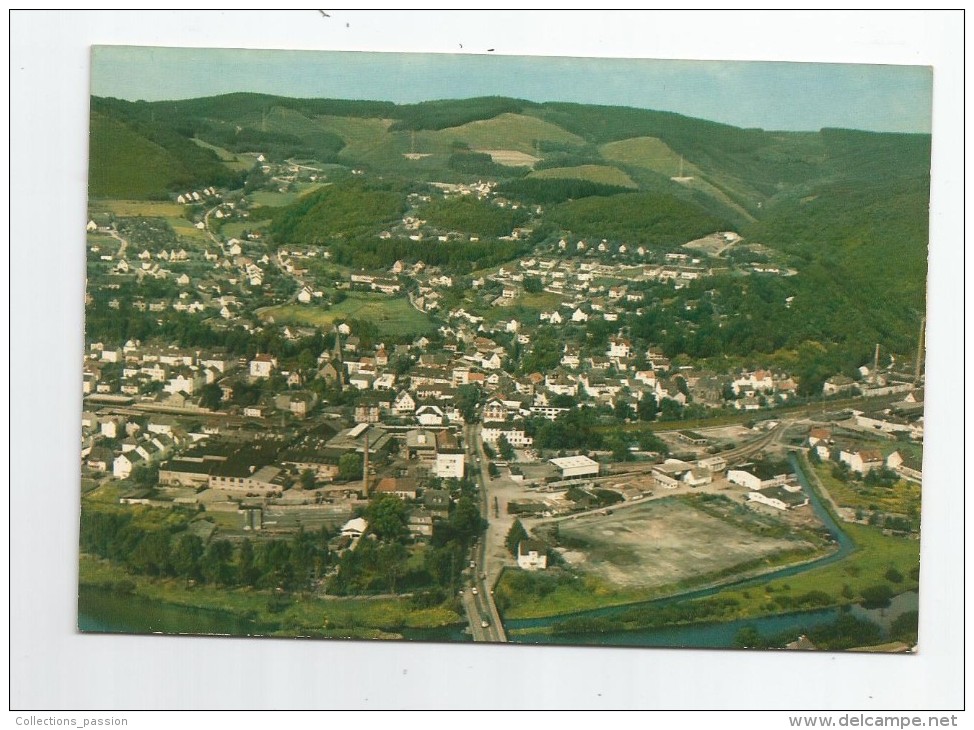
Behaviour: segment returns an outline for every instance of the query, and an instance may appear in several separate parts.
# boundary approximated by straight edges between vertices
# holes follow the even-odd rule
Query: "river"
[[[187,607],[157,602],[132,594],[119,594],[99,587],[83,586],[79,589],[78,627],[83,632],[138,634],[258,636],[271,634],[280,627],[275,623],[251,621],[228,612]],[[470,641],[472,637],[464,632],[464,626],[455,626],[422,629],[400,628],[389,630],[402,635],[404,639],[415,641],[442,642]]]
[[[742,628],[753,627],[765,638],[791,633],[796,638],[813,628],[834,622],[841,614],[842,609],[832,608],[725,622],[662,627],[629,631],[601,632],[597,633],[510,635],[511,621],[505,624],[511,642],[540,644],[705,648],[733,648],[735,637]],[[865,609],[859,606],[851,606],[850,613],[857,618],[867,619],[879,625],[882,630],[884,640],[888,640],[890,624],[902,613],[918,609],[918,595],[915,591],[894,596],[889,607],[884,609]]]
[[[544,627],[575,617],[608,617],[646,606],[660,606],[711,595],[730,586],[741,587],[765,583],[771,579],[787,577],[840,560],[856,547],[827,511],[792,455],[796,472],[814,510],[836,541],[838,550],[808,563],[781,568],[757,577],[719,586],[699,589],[658,600],[535,619],[505,620],[504,625],[512,642],[546,644],[729,648],[740,629],[746,626],[754,627],[765,637],[791,632],[796,635],[816,626],[835,621],[841,609],[832,608],[725,622],[599,633],[509,635],[518,629]],[[155,602],[135,595],[120,595],[104,589],[82,586],[79,592],[79,627],[82,631],[112,633],[252,636],[272,633],[279,627],[272,623],[259,623],[225,612],[185,607]],[[890,608],[866,610],[858,606],[850,607],[853,615],[878,623],[886,635],[892,620],[902,612],[917,609],[918,595],[913,592],[894,597]],[[471,641],[471,637],[461,625],[426,629],[394,629],[407,640],[433,642]]]

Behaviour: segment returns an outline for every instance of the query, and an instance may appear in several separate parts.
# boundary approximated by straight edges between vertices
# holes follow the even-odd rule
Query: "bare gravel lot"
[[[569,550],[565,557],[577,568],[595,574],[618,585],[632,587],[651,587],[670,584],[730,568],[783,551],[813,546],[798,539],[763,537],[748,529],[774,518],[746,511],[728,520],[708,514],[680,499],[661,499],[608,515],[593,515],[559,523],[559,543]]]

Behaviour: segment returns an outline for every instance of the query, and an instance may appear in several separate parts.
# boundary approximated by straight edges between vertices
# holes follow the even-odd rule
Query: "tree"
[[[501,434],[497,441],[497,450],[502,459],[509,461],[514,459],[515,453],[513,448],[504,434]]]
[[[621,422],[627,422],[632,416],[632,409],[627,400],[621,398],[616,401],[613,411],[615,418]]]
[[[640,420],[645,421],[655,421],[657,413],[657,402],[655,394],[648,390],[643,392],[638,405],[638,415]]]
[[[517,556],[518,545],[522,540],[526,540],[529,536],[519,519],[516,519],[509,530],[505,539],[505,545],[510,553],[514,556]]]
[[[405,546],[397,542],[380,545],[378,552],[380,571],[385,579],[390,593],[395,594],[397,590],[397,584],[400,578],[406,574],[408,554]]]
[[[455,399],[455,403],[463,418],[466,423],[471,424],[477,422],[481,394],[478,387],[471,384],[459,386]]]
[[[918,636],[918,612],[915,610],[902,613],[892,623],[890,629],[890,635],[892,639],[911,644],[916,644]]]
[[[290,547],[286,541],[278,539],[273,539],[261,543],[260,548],[255,561],[259,575],[258,583],[264,587],[288,589],[293,583],[293,566],[290,559]]]
[[[886,571],[885,576],[890,582],[895,583],[902,583],[904,579],[903,574],[894,567],[892,566]]]
[[[302,489],[309,490],[314,489],[316,481],[315,472],[310,469],[304,469],[299,476],[299,482],[301,485]]]
[[[882,584],[871,586],[861,589],[860,594],[863,599],[863,606],[866,608],[884,608],[889,606],[893,593],[892,589],[888,585]]]
[[[486,529],[487,523],[482,517],[479,508],[470,496],[464,495],[459,498],[450,520],[456,532],[467,542],[471,542]]]
[[[131,556],[127,561],[130,566],[138,572],[156,576],[168,573],[170,568],[170,537],[167,531],[157,530],[143,535]]]
[[[538,277],[525,277],[523,281],[524,290],[528,293],[540,293],[543,289],[543,282]]]
[[[762,636],[754,626],[748,625],[741,628],[734,637],[734,647],[744,649],[764,648],[766,643]]]
[[[136,484],[142,487],[155,487],[158,483],[159,468],[157,464],[149,464],[137,466],[131,471],[130,479]]]
[[[177,575],[198,581],[202,576],[200,569],[200,561],[204,553],[204,547],[200,536],[188,533],[184,533],[177,539],[170,558],[174,570]]]
[[[345,481],[349,481],[361,478],[363,466],[363,456],[355,452],[344,454],[339,458],[338,469],[339,467],[339,478]]]
[[[606,446],[611,450],[614,461],[627,461],[632,460],[633,456],[629,448],[629,444],[628,440],[618,433],[612,433],[606,440]]]
[[[222,401],[223,395],[223,391],[217,383],[211,383],[204,385],[201,391],[200,405],[204,408],[211,410],[218,410]]]
[[[383,540],[395,541],[405,537],[408,532],[406,526],[406,512],[404,503],[399,497],[389,494],[383,494],[372,500],[366,511],[366,518],[373,533]]]
[[[650,430],[641,430],[637,436],[638,444],[641,450],[657,452],[664,454],[668,453],[668,448],[665,442]]]
[[[314,538],[301,527],[291,540],[290,559],[292,570],[298,585],[303,586],[309,585],[315,574],[317,549],[314,543]]]
[[[661,418],[665,420],[677,420],[681,418],[683,408],[679,402],[670,398],[663,398],[660,406],[661,414]]]
[[[207,582],[222,585],[227,585],[233,582],[234,572],[232,544],[227,540],[223,539],[211,542],[202,558],[202,575]]]
[[[245,538],[241,543],[236,565],[236,583],[242,585],[253,586],[257,583],[259,576],[259,572],[255,564],[255,555],[252,542]]]

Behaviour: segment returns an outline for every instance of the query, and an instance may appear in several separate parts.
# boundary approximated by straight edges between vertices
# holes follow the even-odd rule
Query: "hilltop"
[[[377,101],[287,98],[261,94],[239,93],[207,98],[152,103],[93,98],[91,109],[91,197],[170,200],[186,189],[210,185],[229,189],[259,188],[267,183],[259,159],[317,170],[314,185],[335,185],[300,199],[282,190],[259,194],[279,207],[254,212],[255,218],[274,219],[269,230],[277,242],[326,244],[341,241],[340,260],[361,264],[423,259],[500,263],[562,233],[649,245],[677,245],[718,230],[735,230],[798,269],[796,308],[786,319],[806,318],[818,327],[802,327],[815,342],[862,340],[858,350],[879,339],[907,352],[924,309],[929,188],[930,136],[830,129],[798,133],[748,129],[652,110],[490,97],[405,104]],[[522,210],[482,205],[432,205],[419,210],[442,230],[497,238],[526,222],[524,211],[533,206],[545,211],[527,226],[532,235],[513,243],[440,248],[415,240],[412,246],[374,240],[409,208],[409,195],[423,195],[424,185],[472,184],[485,181]]]

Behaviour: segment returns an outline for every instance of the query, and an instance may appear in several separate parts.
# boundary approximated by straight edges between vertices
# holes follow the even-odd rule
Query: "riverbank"
[[[572,591],[585,596],[575,605],[587,605],[585,610],[561,611],[569,603],[556,593],[557,585],[531,607],[536,615],[530,616],[518,606],[519,615],[509,611],[505,616],[505,624],[513,640],[537,640],[544,636],[553,642],[558,634],[574,637],[567,644],[587,634],[603,638],[598,643],[614,643],[607,632],[623,642],[639,629],[675,628],[697,624],[772,619],[779,615],[802,610],[829,610],[875,600],[877,595],[891,597],[917,591],[919,579],[919,540],[887,535],[878,527],[855,524],[842,525],[806,472],[808,465],[795,460],[796,472],[817,513],[840,546],[832,555],[762,572],[758,577],[735,576],[732,585],[693,589],[637,602],[612,600],[627,597],[624,593],[612,593],[612,585],[587,585],[588,577],[571,580],[581,585]]]
[[[198,611],[199,624],[207,630],[193,631],[192,613],[183,618],[184,630],[178,633],[223,633],[235,635],[306,636],[325,638],[401,638],[404,630],[422,631],[462,626],[460,614],[447,607],[420,608],[413,606],[408,598],[321,598],[304,594],[280,594],[265,590],[223,588],[206,585],[190,585],[185,580],[152,578],[131,574],[106,561],[87,555],[81,555],[78,584],[83,588],[96,589],[117,596],[119,601],[132,597],[162,606],[171,606]],[[97,604],[103,612],[110,608],[110,601]],[[213,630],[214,626],[226,626],[226,631]],[[147,626],[146,634],[154,632],[152,626]],[[216,622],[206,619],[211,613]]]
[[[760,579],[770,573],[775,573],[783,567],[800,567],[820,560],[833,554],[834,550],[799,553],[783,553],[758,561],[758,566],[740,565],[731,570],[726,570],[667,585],[641,589],[626,589],[591,575],[580,576],[572,573],[557,575],[531,575],[526,579],[535,584],[527,590],[534,590],[525,600],[524,585],[527,574],[505,569],[494,595],[502,604],[521,589],[520,599],[516,606],[502,612],[506,620],[516,620],[563,617],[610,608],[625,608],[658,601],[679,599],[688,595],[717,590],[722,587]]]

